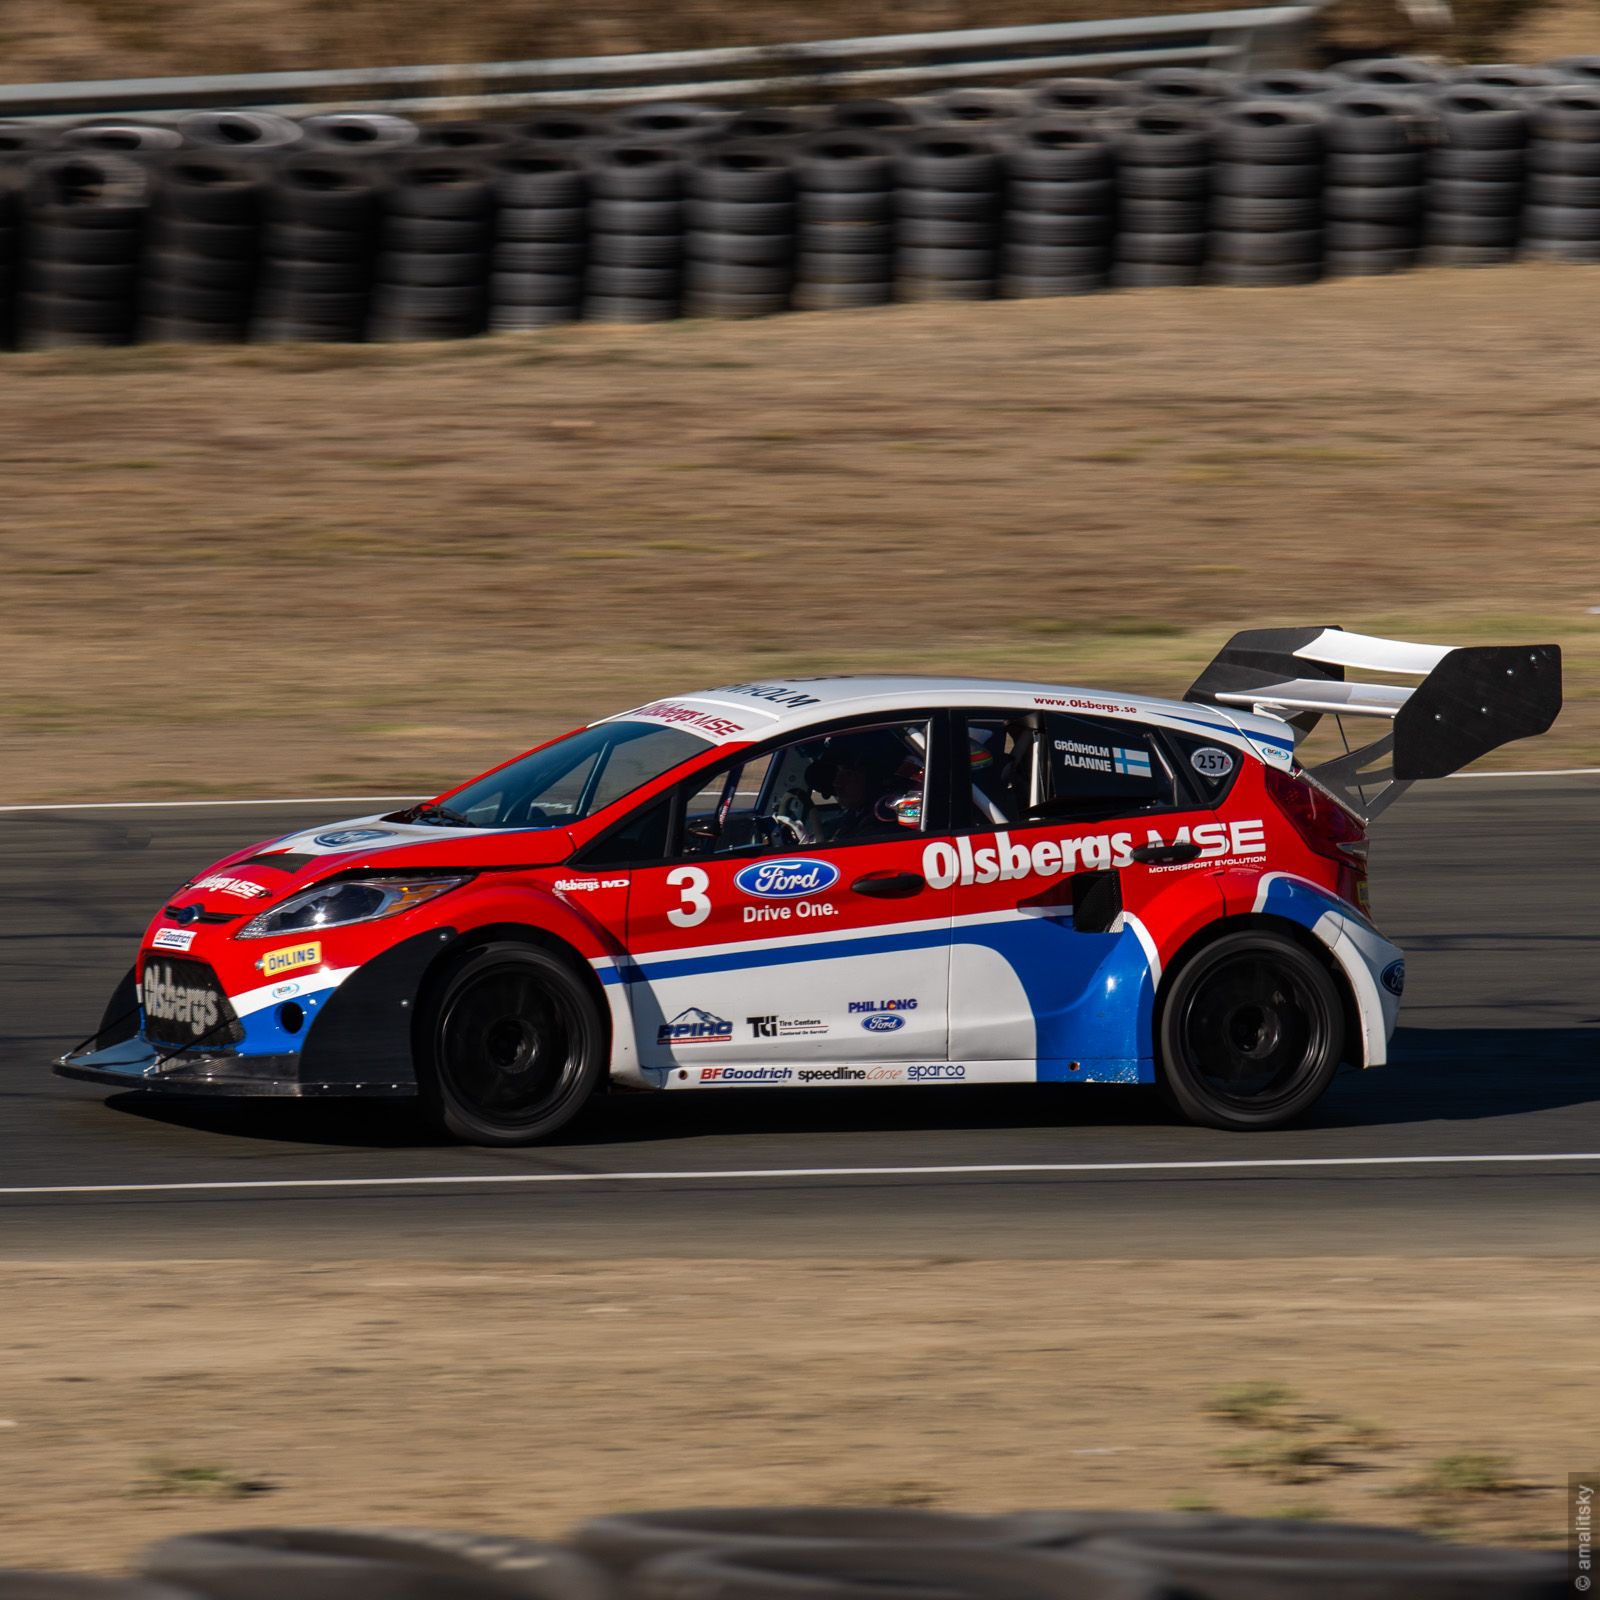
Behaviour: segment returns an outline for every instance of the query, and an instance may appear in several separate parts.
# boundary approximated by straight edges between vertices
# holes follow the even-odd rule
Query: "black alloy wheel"
[[[460,1139],[483,1145],[514,1146],[534,1143],[552,1136],[578,1113],[604,1076],[606,1028],[584,978],[564,960],[536,946],[501,941],[471,950],[437,982],[419,1020],[418,1078],[423,1099],[434,1120]]]
[[[1332,976],[1321,962],[1291,939],[1264,930],[1228,935],[1203,948],[1176,974],[1162,1004],[1158,1032],[1158,1055],[1163,1090],[1177,1109],[1191,1122],[1235,1131],[1278,1127],[1299,1117],[1321,1096],[1336,1073],[1344,1052],[1344,1009]]]

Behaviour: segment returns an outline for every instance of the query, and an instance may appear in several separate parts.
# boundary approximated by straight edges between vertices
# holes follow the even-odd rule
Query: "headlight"
[[[241,939],[276,937],[381,919],[404,912],[468,881],[467,875],[422,878],[378,877],[339,880],[314,886],[250,920],[235,936]]]

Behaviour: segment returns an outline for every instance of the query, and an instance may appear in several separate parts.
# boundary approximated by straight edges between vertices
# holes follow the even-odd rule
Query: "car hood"
[[[565,860],[575,848],[572,836],[564,829],[490,829],[393,822],[380,815],[321,825],[243,848],[223,858],[185,884],[172,903],[200,906],[202,910],[239,914],[254,906],[257,910],[322,879],[356,870],[396,871],[553,865]]]

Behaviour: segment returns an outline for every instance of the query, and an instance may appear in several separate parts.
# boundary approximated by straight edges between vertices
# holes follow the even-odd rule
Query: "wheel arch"
[[[497,943],[518,943],[538,948],[563,960],[580,978],[595,1007],[602,1029],[603,1042],[608,1061],[613,1047],[613,1016],[604,989],[591,963],[570,942],[547,929],[521,922],[494,922],[471,927],[440,948],[419,981],[413,1019],[413,1060],[421,1043],[415,1032],[426,1024],[429,998],[450,968],[473,950]]]
[[[1233,934],[1255,931],[1269,932],[1286,938],[1317,959],[1332,978],[1341,1003],[1346,1057],[1362,1068],[1367,1065],[1365,1020],[1350,977],[1328,944],[1302,923],[1271,914],[1250,912],[1220,917],[1194,933],[1163,964],[1152,1013],[1152,1053],[1159,1057],[1161,1009],[1177,975],[1203,948]]]

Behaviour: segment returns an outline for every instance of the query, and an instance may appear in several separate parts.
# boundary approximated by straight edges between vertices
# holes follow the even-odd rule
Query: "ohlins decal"
[[[1150,827],[1140,842],[1131,831],[1037,840],[1030,845],[1013,841],[1006,832],[928,844],[922,856],[922,874],[933,888],[1072,874],[1081,870],[1104,870],[1129,866],[1136,842],[1157,845],[1192,843],[1200,848],[1199,862],[1262,855],[1265,850],[1264,824],[1259,819],[1229,823],[1215,822],[1180,827],[1171,839]]]

